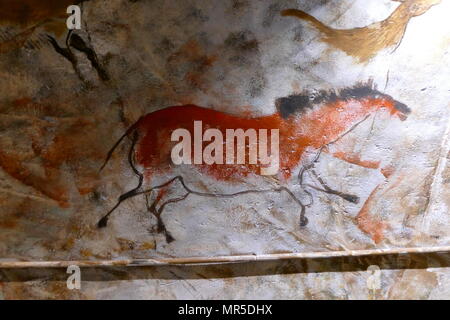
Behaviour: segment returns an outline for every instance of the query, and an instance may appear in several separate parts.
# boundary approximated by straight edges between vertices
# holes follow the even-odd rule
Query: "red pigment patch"
[[[384,238],[384,231],[388,225],[386,223],[373,218],[370,214],[370,203],[374,197],[374,196],[380,187],[379,185],[370,195],[366,201],[358,214],[357,218],[357,222],[359,229],[371,236],[375,243],[380,243]]]
[[[292,116],[284,119],[277,113],[268,116],[254,117],[237,116],[193,105],[171,107],[154,112],[143,117],[133,126],[138,130],[140,139],[136,147],[138,163],[147,169],[145,174],[147,178],[156,172],[163,172],[169,169],[172,165],[170,153],[172,147],[175,143],[171,142],[171,135],[174,130],[183,128],[189,131],[194,138],[194,121],[201,121],[203,128],[217,128],[226,138],[226,129],[253,129],[257,130],[262,129],[279,129],[280,139],[280,171],[285,179],[289,178],[293,170],[301,161],[304,151],[308,148],[318,149],[336,139],[345,132],[353,125],[371,113],[381,108],[386,109],[394,109],[394,104],[384,100],[366,98],[359,100],[346,101],[340,100],[331,102],[315,110],[296,116]],[[240,180],[250,174],[260,174],[261,165],[257,164],[232,165],[195,165],[203,171],[219,180],[234,181]],[[346,155],[342,153],[338,155],[350,162],[370,168],[379,168],[379,162],[362,160],[354,154]]]
[[[337,158],[347,162],[353,164],[366,168],[374,169],[378,169],[380,164],[380,161],[376,161],[362,160],[359,154],[353,153],[335,152],[334,154],[333,152],[333,156]]]
[[[387,166],[381,169],[381,173],[387,178],[389,178],[394,173],[395,169],[395,168],[391,166]]]

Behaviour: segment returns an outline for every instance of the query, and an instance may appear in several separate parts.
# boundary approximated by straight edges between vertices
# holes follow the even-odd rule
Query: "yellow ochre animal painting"
[[[321,40],[355,58],[361,63],[367,62],[380,51],[386,48],[393,47],[397,48],[400,44],[402,40],[409,22],[411,18],[419,16],[425,13],[433,6],[439,4],[443,0],[392,0],[401,3],[388,18],[382,21],[376,22],[364,27],[349,29],[334,29],[326,25],[314,17],[303,11],[294,9],[283,10],[280,15],[295,17],[308,22],[316,28],[323,34]]]

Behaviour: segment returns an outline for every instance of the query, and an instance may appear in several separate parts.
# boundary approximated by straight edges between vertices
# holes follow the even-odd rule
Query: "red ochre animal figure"
[[[125,200],[140,195],[145,195],[148,202],[148,194],[158,189],[158,193],[152,204],[147,204],[147,209],[156,216],[158,223],[158,232],[164,232],[168,242],[175,240],[166,229],[161,217],[162,211],[166,205],[186,199],[191,194],[210,197],[231,197],[253,192],[286,192],[300,207],[300,227],[306,226],[308,222],[304,212],[308,205],[303,204],[286,186],[295,170],[300,168],[298,178],[302,187],[311,187],[316,190],[335,195],[354,203],[358,203],[359,197],[331,189],[317,174],[313,172],[321,188],[303,184],[303,176],[306,171],[313,169],[314,163],[326,147],[338,140],[374,113],[383,111],[404,121],[411,110],[407,106],[380,92],[370,84],[360,84],[336,91],[322,91],[314,95],[308,92],[276,99],[277,113],[258,117],[237,116],[193,105],[175,106],[156,111],[143,116],[125,132],[109,152],[102,170],[122,140],[126,137],[132,138],[132,145],[129,151],[128,160],[134,172],[139,178],[137,187],[120,196],[117,203],[98,223],[99,228],[105,227],[112,212]],[[186,184],[182,176],[177,176],[172,172],[175,166],[171,158],[171,149],[175,143],[170,141],[173,130],[182,128],[188,130],[194,137],[194,121],[202,121],[203,128],[214,128],[220,130],[224,137],[226,129],[260,129],[279,129],[279,169],[277,177],[281,187],[267,190],[251,190],[228,194],[205,193],[196,191]],[[260,175],[261,165],[257,164],[191,164],[197,169],[221,182],[236,183],[247,177]],[[157,207],[168,194],[168,186],[178,180],[187,192],[183,197],[167,200]],[[338,158],[370,168],[376,168],[375,162],[365,161],[355,162],[354,158],[339,154]],[[152,177],[159,174],[172,178],[162,185],[152,185]],[[316,159],[311,163],[307,163],[306,150],[317,150]],[[306,193],[312,198],[312,194],[304,189]],[[151,187],[145,190],[144,185]]]

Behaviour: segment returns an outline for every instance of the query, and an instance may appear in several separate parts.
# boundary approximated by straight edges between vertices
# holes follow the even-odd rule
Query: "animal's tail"
[[[306,21],[310,23],[318,29],[318,30],[327,35],[329,35],[333,33],[333,29],[327,26],[320,21],[314,17],[303,11],[295,9],[289,9],[281,11],[281,15],[284,16],[289,16],[298,18]]]
[[[99,171],[101,172],[109,161],[113,154],[115,150],[119,145],[125,137],[126,137],[137,129],[143,117],[142,117],[130,127],[127,130],[119,139],[113,146],[109,151],[105,160]]]

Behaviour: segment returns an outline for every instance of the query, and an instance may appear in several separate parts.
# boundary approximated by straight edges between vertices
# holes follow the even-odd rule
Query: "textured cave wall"
[[[445,23],[450,1],[421,0],[402,3],[382,0],[332,1],[160,1],[91,0],[82,3],[83,27],[74,33],[81,39],[68,50],[66,46],[65,7],[69,2],[44,1],[39,5],[23,0],[31,14],[22,17],[14,6],[0,10],[0,174],[0,259],[5,260],[93,260],[129,258],[155,258],[308,252],[445,246],[449,245],[449,111],[449,64],[450,24]],[[173,105],[194,104],[237,115],[257,116],[274,114],[276,99],[307,91],[312,94],[325,90],[338,90],[371,80],[383,92],[408,106],[412,111],[406,122],[382,112],[375,114],[333,145],[315,164],[316,172],[334,189],[357,195],[361,200],[356,204],[311,188],[314,203],[307,210],[308,226],[299,228],[299,206],[284,193],[242,195],[233,199],[193,197],[167,207],[163,215],[166,226],[176,240],[170,243],[156,229],[156,220],[148,211],[142,196],[124,202],[113,215],[107,228],[97,229],[97,221],[116,203],[118,196],[135,187],[137,180],[126,160],[130,141],[121,145],[103,171],[99,171],[109,149],[130,125],[143,115]],[[186,298],[217,297],[238,292],[244,297],[253,297],[265,287],[269,299],[285,289],[284,297],[309,298],[363,298],[367,291],[364,271],[309,273],[293,268],[295,275],[252,275],[252,283],[241,277],[213,281],[201,279],[177,280],[176,276],[164,281],[146,271],[142,277],[124,282],[90,282],[79,296],[60,287],[64,283],[50,284],[36,280],[22,284],[10,271],[3,273],[2,291],[5,298],[32,296],[53,297],[58,293],[80,298],[103,298],[127,296],[132,290],[137,298],[163,297]],[[403,297],[411,280],[424,287],[409,297],[422,298],[447,298],[448,267],[442,262],[437,269],[382,271],[387,282],[381,298]],[[243,178],[238,185],[229,185],[192,170],[184,172],[186,181],[198,190],[226,193],[263,187],[261,180]],[[303,10],[324,24],[281,14],[284,9]],[[293,178],[287,185],[297,194],[303,194],[297,181]]]

